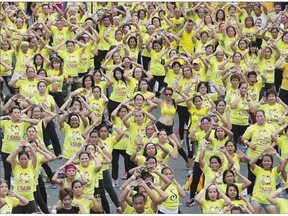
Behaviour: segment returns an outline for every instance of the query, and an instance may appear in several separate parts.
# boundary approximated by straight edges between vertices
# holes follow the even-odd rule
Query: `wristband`
[[[136,176],[134,175],[132,175],[131,178],[132,180],[136,180]]]
[[[129,191],[133,190],[132,189],[129,185],[125,187],[127,188],[126,189]]]

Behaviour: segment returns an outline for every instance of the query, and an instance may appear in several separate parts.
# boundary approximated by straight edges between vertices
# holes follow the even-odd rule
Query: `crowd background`
[[[231,3],[145,2],[127,3],[119,2],[17,3],[1,2],[0,22],[1,54],[0,62],[1,102],[1,155],[4,171],[0,184],[0,201],[1,213],[31,213],[41,211],[45,213],[109,213],[112,202],[118,213],[181,213],[180,198],[187,198],[185,209],[199,204],[203,213],[278,213],[287,213],[288,73],[288,13],[285,2],[275,3],[259,3],[245,2]],[[51,183],[51,188],[59,193],[59,200],[49,200],[40,170],[44,170]],[[187,168],[187,173],[177,177],[172,167],[175,160]],[[186,187],[188,197],[178,181],[190,175]],[[62,164],[56,168],[49,166],[57,159]],[[123,174],[124,183],[119,181],[119,172]],[[123,158],[124,166],[119,164],[120,154]],[[119,197],[115,190],[122,190]],[[58,138],[63,132],[64,140]],[[54,207],[48,209],[48,203]]]

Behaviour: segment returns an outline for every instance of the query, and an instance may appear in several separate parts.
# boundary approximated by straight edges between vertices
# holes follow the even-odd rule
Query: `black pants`
[[[248,162],[247,166],[248,172],[248,178],[251,182],[251,184],[252,185],[248,186],[247,191],[249,195],[252,195],[253,194],[253,190],[255,183],[256,177],[252,172],[250,169],[250,166]]]
[[[151,59],[152,58],[148,57],[142,56],[142,62],[144,70],[148,71],[149,70],[149,66]]]
[[[202,170],[201,170],[199,162],[195,162],[194,164],[193,173],[193,179],[190,186],[190,198],[194,198],[195,194],[196,193],[198,184],[200,180],[200,178],[202,174]]]
[[[188,162],[188,158],[186,153],[182,147],[180,148],[178,148],[178,152],[182,157],[185,161],[187,163]]]
[[[110,120],[111,114],[116,108],[117,108],[120,103],[121,102],[112,101],[114,100],[109,100],[108,104],[108,108],[109,118]]]
[[[104,183],[103,179],[99,180],[99,187],[94,189],[94,195],[96,198],[99,193],[101,200],[101,204],[103,209],[106,214],[109,214],[110,213],[110,209],[108,200],[107,200],[105,192]]]
[[[109,195],[112,201],[116,207],[116,208],[120,207],[120,206],[119,202],[118,197],[113,187],[111,178],[110,173],[108,168],[107,170],[103,171],[103,175],[104,187],[107,192]]]
[[[61,149],[59,139],[55,129],[55,125],[53,121],[50,121],[46,126],[46,127],[44,131],[43,129],[43,135],[45,144],[47,145],[46,142],[50,139],[52,143],[54,152],[56,156],[60,155],[61,153]],[[45,130],[46,133],[44,133]]]
[[[108,50],[98,50],[98,55],[96,56],[94,56],[94,64],[95,70],[99,70],[101,67],[101,63],[104,58],[105,60],[105,57],[108,52]]]
[[[44,163],[43,165],[42,163],[42,167],[45,171],[47,175],[51,182],[53,175],[53,173],[51,168],[48,163]]]
[[[137,164],[136,164],[130,160],[131,155],[127,154],[129,158],[129,163],[126,165],[128,165],[127,169],[128,171],[136,167],[137,167]],[[131,177],[133,175],[129,174],[129,171],[127,174],[127,179]]]
[[[288,104],[288,91],[281,88],[279,93],[279,97],[287,106]]]
[[[232,128],[231,131],[233,132],[234,136],[234,140],[237,144],[238,143],[238,139],[240,143],[241,141],[239,139],[244,133],[248,126],[241,126],[232,124]]]
[[[275,81],[274,81],[276,89],[277,93],[278,92],[282,83],[283,75],[283,71],[278,69],[275,69],[275,73],[274,75]]]
[[[189,120],[190,116],[190,112],[189,114],[187,107],[181,106],[178,105],[177,107],[177,111],[179,119],[179,134],[180,140],[183,140],[184,138],[184,128],[185,124],[188,125]]]
[[[10,154],[5,153],[1,152],[2,159],[4,171],[4,178],[8,183],[9,189],[10,187],[10,182],[12,170],[12,168],[11,164],[6,161],[6,160]]]
[[[165,213],[164,213],[159,210],[158,210],[157,214],[167,214]],[[178,209],[178,213],[176,214],[182,214],[180,210],[181,209]]]
[[[46,214],[49,214],[49,210],[47,206],[47,193],[46,196],[46,203],[44,199],[44,198],[41,193],[41,191],[43,188],[43,186],[45,191],[45,185],[41,176],[39,176],[38,180],[38,184],[36,188],[36,191],[34,192],[34,196],[36,204],[40,207],[41,211]],[[40,186],[40,182],[41,180],[41,184]]]
[[[23,206],[18,206],[13,208],[12,210],[12,214],[20,214],[27,213],[31,214],[32,213],[36,213],[37,211],[37,207],[35,201],[33,200],[34,201],[29,201],[29,203],[27,205]]]
[[[156,80],[159,84],[158,90],[155,92],[159,91],[158,92],[162,89],[163,86],[164,88],[164,80],[165,76],[154,76],[153,74],[153,79],[149,82],[149,86],[152,91],[153,91]]]
[[[10,76],[2,76],[4,81],[6,85],[9,90],[10,94],[15,94],[15,88],[12,87],[7,84],[10,82],[10,81],[12,77],[12,75],[8,75]]]
[[[65,102],[64,101],[64,98],[62,92],[49,92],[49,93],[54,99],[59,109]]]
[[[130,171],[128,169],[129,165],[128,164],[130,160],[129,156],[127,155],[126,150],[123,150],[113,149],[112,154],[112,178],[115,180],[117,180],[119,175],[119,157],[121,154],[124,159],[125,171],[126,172]]]

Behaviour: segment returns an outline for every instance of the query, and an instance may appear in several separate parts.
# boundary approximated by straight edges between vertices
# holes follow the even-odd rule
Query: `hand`
[[[252,143],[249,143],[249,148],[253,149],[251,150],[256,150],[256,144]]]

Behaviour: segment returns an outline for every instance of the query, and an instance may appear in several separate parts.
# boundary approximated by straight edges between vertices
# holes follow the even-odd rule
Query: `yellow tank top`
[[[161,111],[161,115],[163,115],[174,116],[176,113],[176,107],[175,109],[174,104],[172,108],[170,108],[168,107],[165,101],[164,100],[163,105]]]

